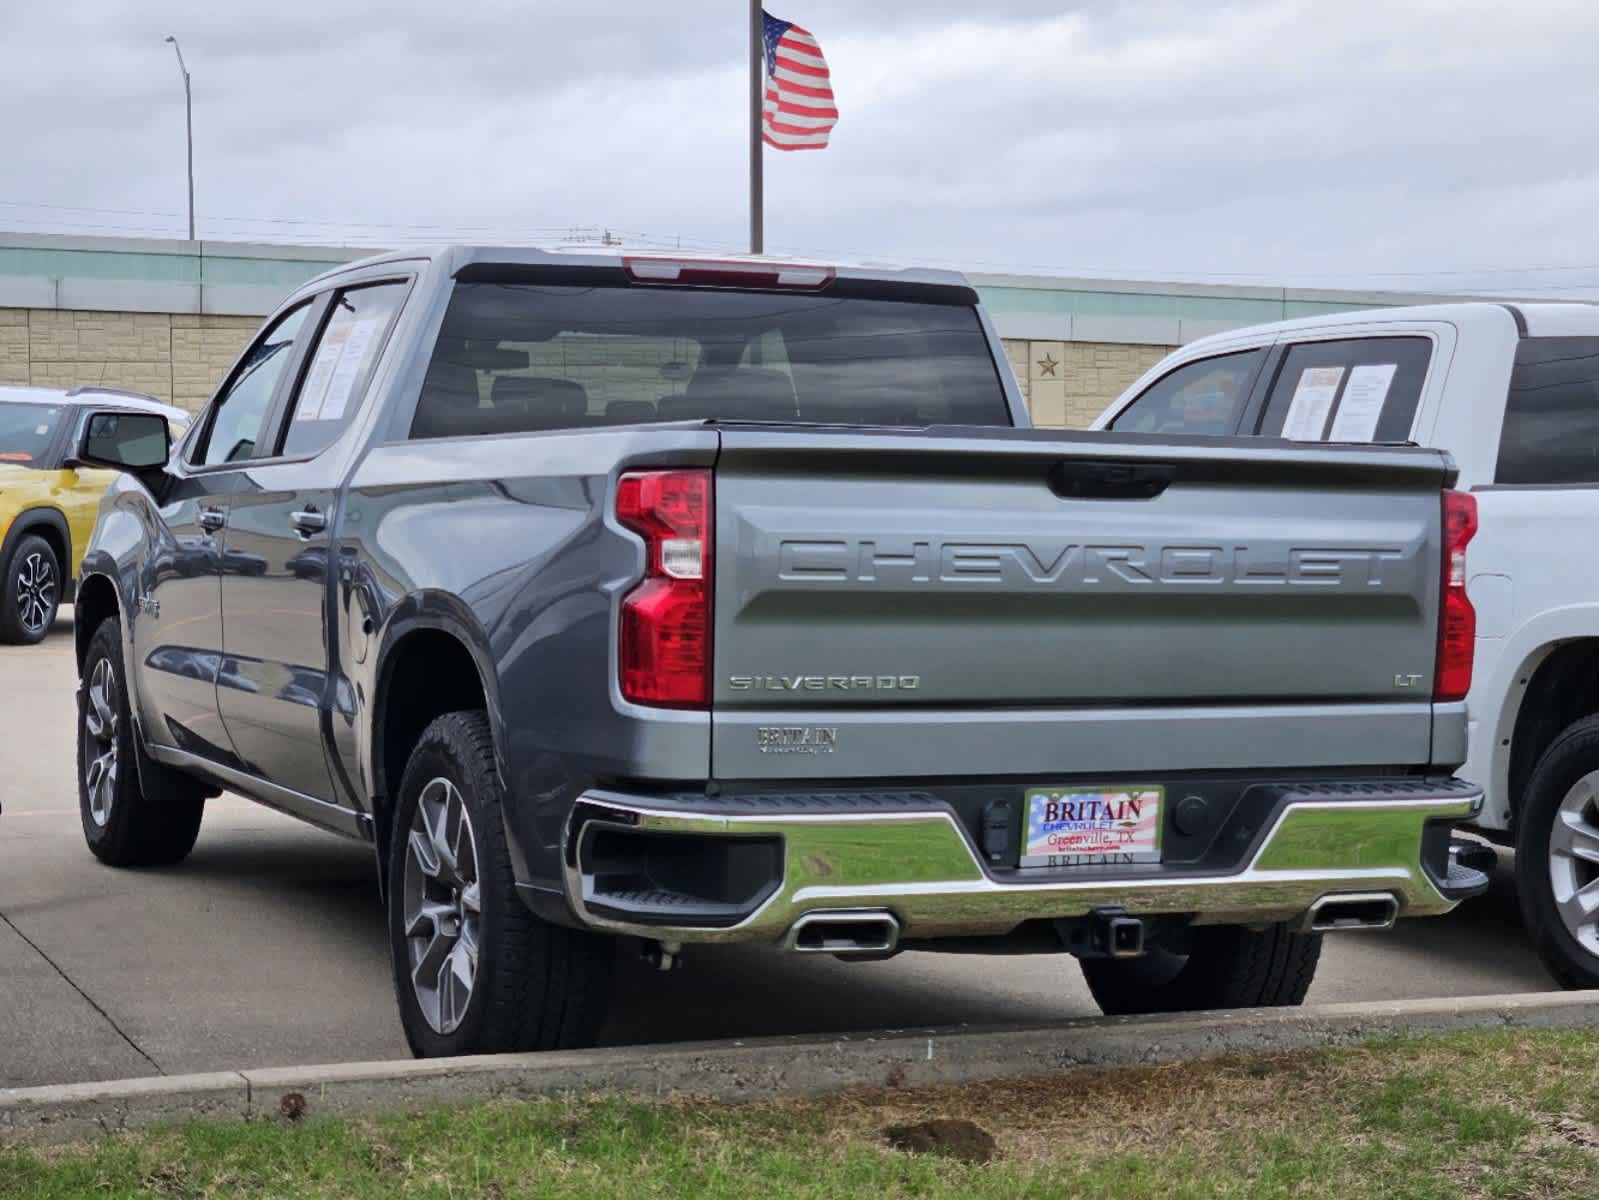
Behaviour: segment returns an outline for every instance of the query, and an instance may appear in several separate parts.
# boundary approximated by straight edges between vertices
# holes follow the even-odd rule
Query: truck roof
[[[307,282],[298,291],[314,291],[341,276],[388,263],[419,262],[437,263],[453,275],[466,266],[488,264],[565,267],[586,266],[622,268],[629,260],[672,261],[725,264],[746,263],[767,266],[824,267],[841,277],[885,282],[970,288],[966,275],[954,270],[894,266],[889,264],[688,251],[637,250],[624,247],[580,245],[547,250],[529,247],[453,244],[383,253],[353,262],[341,264]]]
[[[1185,351],[1233,345],[1241,340],[1253,340],[1264,334],[1290,334],[1365,323],[1445,321],[1464,326],[1482,322],[1514,321],[1529,336],[1599,336],[1599,304],[1551,301],[1484,301],[1449,302],[1399,307],[1353,310],[1236,328],[1187,343]]]

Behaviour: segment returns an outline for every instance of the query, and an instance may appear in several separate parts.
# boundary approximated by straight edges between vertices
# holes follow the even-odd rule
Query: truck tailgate
[[[1215,766],[1239,766],[1273,757],[1271,723],[1216,739],[1227,721],[1274,711],[1297,722],[1292,765],[1426,761],[1439,590],[1440,493],[1453,471],[1445,455],[1406,448],[1302,448],[1276,442],[1191,439],[1181,446],[1152,439],[1007,430],[902,433],[727,427],[715,479],[717,517],[713,759],[718,774],[821,775],[878,774],[979,773],[1032,770],[1053,743],[1061,770],[1113,770],[1133,757],[1115,746],[1141,739],[1140,769],[1154,767],[1175,719],[1205,742]],[[1104,741],[1104,720],[1114,714],[1118,737]],[[1013,740],[1026,727],[1036,731],[1029,749]],[[967,765],[947,761],[958,742]]]

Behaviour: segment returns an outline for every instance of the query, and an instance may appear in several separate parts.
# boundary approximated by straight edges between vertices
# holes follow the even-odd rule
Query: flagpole
[[[762,118],[765,80],[763,0],[750,0],[749,81],[750,116],[749,139],[750,174],[750,248],[752,254],[759,255],[764,252],[764,195]]]

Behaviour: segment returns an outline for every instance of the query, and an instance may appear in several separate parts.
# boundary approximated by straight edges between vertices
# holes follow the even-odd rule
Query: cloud
[[[773,9],[818,34],[832,64],[843,117],[826,153],[767,156],[768,238],[773,248],[978,266],[1410,288],[1568,288],[1599,280],[1599,271],[1527,270],[1599,264],[1591,219],[1599,178],[1584,152],[1599,119],[1599,95],[1584,86],[1599,33],[1599,7],[1579,0],[1452,0],[1014,2],[771,0]],[[379,244],[433,239],[542,240],[575,226],[637,231],[690,245],[739,246],[746,223],[744,7],[690,0],[668,7],[631,0],[484,0],[451,6],[371,0],[280,0],[273,4],[83,0],[15,6],[0,19],[0,136],[7,146],[0,226],[91,233],[181,231],[183,94],[165,34],[179,35],[194,78],[197,196],[202,232],[228,237]]]

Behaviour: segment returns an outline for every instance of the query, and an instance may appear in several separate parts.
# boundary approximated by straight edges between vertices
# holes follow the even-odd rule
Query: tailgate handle
[[[1051,489],[1061,498],[1127,500],[1151,499],[1161,494],[1176,478],[1176,465],[1169,463],[1138,463],[1086,460],[1062,460],[1051,469],[1048,478]]]

